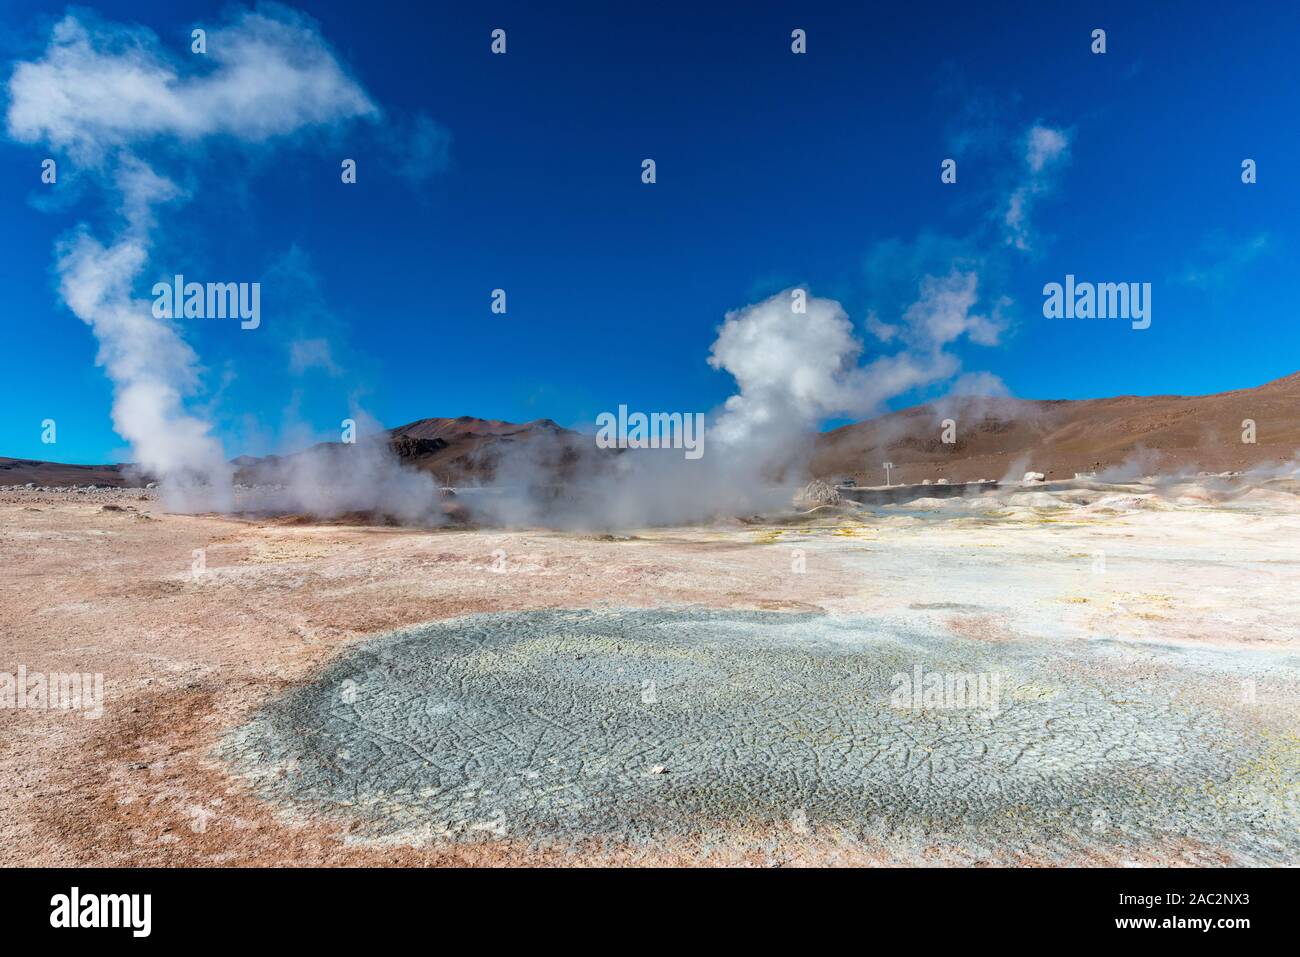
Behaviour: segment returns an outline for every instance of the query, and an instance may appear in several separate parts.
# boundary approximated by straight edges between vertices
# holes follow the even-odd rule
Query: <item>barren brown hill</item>
[[[830,481],[850,477],[860,484],[880,484],[884,478],[882,462],[894,462],[893,482],[1018,478],[1030,469],[1054,479],[1071,478],[1075,472],[1105,472],[1116,478],[1187,470],[1230,471],[1289,461],[1300,451],[1300,372],[1255,388],[1202,396],[1128,396],[1083,400],[1030,400],[978,397],[951,397],[817,435],[811,472]],[[519,466],[508,471],[532,481],[565,481],[576,469],[600,467],[591,438],[543,419],[521,424],[465,417],[419,419],[387,431],[387,442],[404,464],[432,473],[442,484],[469,485],[492,481],[506,461]],[[140,485],[147,481],[127,465],[76,465],[0,457],[0,485]],[[282,457],[235,458],[237,482],[273,481],[274,467]],[[941,441],[945,419],[955,421],[955,443]],[[1255,444],[1242,442],[1244,420],[1254,421]]]
[[[470,484],[493,481],[499,468],[506,459],[525,465],[520,471],[563,479],[571,476],[581,453],[592,446],[590,440],[547,419],[540,419],[521,424],[462,416],[457,418],[426,418],[389,430],[389,442],[404,463],[429,472],[448,484]]]
[[[1028,469],[1045,473],[1049,479],[1071,478],[1075,473],[1109,471],[1114,478],[1191,470],[1230,471],[1289,461],[1300,451],[1300,372],[1255,388],[1201,396],[1127,396],[1082,400],[1028,400],[980,397],[952,397],[839,428],[819,435],[811,470],[817,476],[834,480],[850,477],[860,484],[881,484],[884,480],[883,462],[894,463],[892,481],[907,483],[946,478],[953,482],[1009,477],[1019,480]],[[955,423],[955,443],[943,443],[942,435],[947,418]],[[1244,420],[1255,422],[1255,444],[1243,442]]]
[[[426,418],[386,431],[388,443],[403,463],[434,475],[441,483],[474,484],[491,481],[507,456],[522,463],[519,472],[540,479],[561,481],[572,475],[580,454],[591,447],[590,441],[550,420],[541,419],[521,424],[463,416],[456,418]],[[89,485],[115,487],[144,485],[150,479],[128,464],[84,465],[0,457],[0,485],[72,486]],[[279,481],[276,468],[300,452],[282,456],[241,456],[232,460],[237,482]],[[341,443],[321,443],[327,448]]]
[[[579,435],[545,418],[522,424],[463,416],[456,418],[425,418],[385,431],[384,438],[403,465],[427,472],[444,485],[471,485],[492,482],[504,460],[519,464],[512,472],[545,481],[561,481],[572,476],[581,449],[587,445]],[[317,450],[338,451],[345,456],[339,463],[346,463],[346,447],[339,443],[321,443],[304,452],[262,458],[244,457],[235,460],[237,481],[248,484],[282,481],[282,468],[297,456]]]
[[[107,487],[142,486],[149,478],[133,474],[128,466],[115,464],[101,465],[83,465],[0,457],[0,485],[23,485],[31,483],[37,486],[53,486],[92,485]]]

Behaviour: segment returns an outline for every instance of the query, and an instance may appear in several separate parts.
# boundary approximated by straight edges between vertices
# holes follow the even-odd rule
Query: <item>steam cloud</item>
[[[138,465],[161,480],[168,505],[179,510],[228,509],[232,506],[231,468],[209,424],[185,411],[184,401],[198,386],[197,358],[171,321],[153,317],[149,302],[133,298],[133,289],[149,263],[155,210],[159,205],[187,198],[182,189],[139,157],[133,146],[178,141],[189,146],[217,134],[252,144],[292,134],[309,127],[373,115],[378,111],[362,89],[348,77],[309,20],[276,5],[261,12],[242,12],[230,25],[211,30],[208,38],[210,69],[185,75],[148,30],[85,22],[72,14],[58,22],[42,59],[16,65],[9,84],[8,132],[14,139],[63,151],[94,174],[114,202],[122,223],[112,241],[101,243],[84,223],[56,251],[60,293],[71,311],[91,327],[100,345],[98,359],[115,385],[113,419],[116,430],[131,443]]]
[[[185,189],[139,157],[138,149],[192,156],[213,136],[250,145],[379,115],[379,108],[349,75],[309,19],[280,6],[266,6],[209,31],[207,57],[176,60],[148,30],[115,26],[70,15],[57,24],[42,58],[16,65],[9,84],[8,133],[17,140],[65,152],[94,174],[112,200],[121,222],[110,242],[100,241],[84,223],[59,245],[56,260],[62,299],[99,339],[99,359],[115,385],[113,425],[130,442],[139,466],[161,478],[170,508],[230,510],[233,470],[209,424],[184,408],[199,386],[198,358],[169,319],[159,319],[133,292],[149,265],[156,209],[188,199]],[[910,261],[901,274],[912,289],[902,309],[870,311],[865,328],[890,351],[863,362],[866,347],[841,303],[791,289],[725,315],[707,361],[736,380],[737,391],[720,410],[707,434],[709,453],[697,462],[645,451],[610,454],[562,447],[546,435],[500,454],[495,494],[478,503],[480,515],[510,524],[541,522],[618,526],[688,520],[772,504],[773,484],[803,480],[813,431],[826,417],[872,415],[890,398],[950,380],[962,371],[954,344],[997,345],[1010,301],[983,290],[980,249],[1000,244],[980,236],[937,243],[951,255],[926,264],[926,240],[890,250]],[[276,505],[328,515],[375,508],[409,521],[436,521],[437,490],[428,476],[400,469],[385,440],[370,439],[353,446],[324,446],[276,461],[268,474],[285,487]],[[1068,154],[1068,135],[1037,124],[1024,137],[1021,183],[1005,197],[1001,221],[1006,247],[1031,249],[1030,214]],[[398,170],[409,177],[445,165],[449,133],[421,118],[410,125],[420,168]],[[296,368],[338,369],[326,339],[296,342],[291,361]],[[958,380],[984,395],[1005,395],[1005,386],[988,372]],[[566,474],[567,494],[556,493],[554,475]],[[807,298],[805,310],[792,308],[797,292]]]

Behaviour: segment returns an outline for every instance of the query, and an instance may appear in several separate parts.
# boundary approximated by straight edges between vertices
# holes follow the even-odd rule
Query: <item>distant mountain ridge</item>
[[[560,477],[575,464],[579,448],[590,444],[588,439],[545,418],[521,424],[463,416],[455,418],[424,418],[384,431],[390,448],[404,464],[430,473],[442,483],[457,484],[491,481],[503,458],[517,449],[526,449],[540,438],[533,450],[541,468],[551,469]],[[150,479],[128,463],[104,465],[79,465],[0,457],[0,486],[31,483],[40,486],[95,485],[113,487],[145,485]],[[237,482],[250,483],[273,479],[274,469],[304,452],[256,457],[243,454],[231,460]],[[311,448],[343,447],[341,442],[319,444]]]
[[[1164,474],[1191,469],[1222,472],[1292,459],[1300,449],[1300,372],[1253,388],[1200,396],[1126,396],[1079,400],[1031,400],[989,397],[950,397],[845,426],[818,435],[812,460],[812,474],[833,479],[850,477],[859,483],[880,484],[885,480],[883,462],[892,462],[891,481],[907,483],[944,478],[954,481],[1021,477],[1028,470],[1043,472],[1050,479],[1072,478],[1074,474],[1111,470],[1116,473]],[[946,421],[951,423],[952,443],[943,441]]]
[[[1091,471],[1171,472],[1194,468],[1220,472],[1291,460],[1300,449],[1300,371],[1254,388],[1197,396],[1130,396],[1077,400],[1035,400],[954,395],[816,435],[810,473],[828,479],[852,478],[860,484],[878,484],[884,481],[883,462],[892,462],[891,481],[997,479],[1033,469],[1055,479]],[[428,472],[445,485],[491,482],[503,464],[516,457],[530,475],[548,475],[558,482],[572,476],[584,452],[594,448],[592,438],[542,418],[521,424],[464,416],[419,419],[385,431],[388,443],[403,464]],[[150,479],[127,465],[77,465],[0,457],[0,485],[141,485]],[[233,458],[237,481],[254,482],[263,470],[303,453],[280,456]],[[1254,443],[1242,442],[1246,422],[1253,423]],[[954,442],[943,441],[947,420]]]
[[[404,463],[431,473],[443,483],[452,485],[492,481],[504,458],[517,454],[538,460],[538,467],[556,473],[556,478],[565,478],[567,470],[576,466],[581,449],[590,446],[590,439],[549,419],[540,419],[521,424],[463,416],[456,418],[425,418],[388,430],[390,445]]]

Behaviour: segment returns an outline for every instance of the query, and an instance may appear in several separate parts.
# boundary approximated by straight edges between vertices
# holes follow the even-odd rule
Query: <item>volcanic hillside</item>
[[[1109,471],[1112,478],[1191,470],[1221,472],[1289,461],[1300,451],[1300,372],[1255,388],[1202,396],[1128,396],[1083,400],[1027,400],[980,397],[948,398],[836,429],[817,436],[812,474],[829,479],[852,478],[860,484],[881,484],[884,480],[883,462],[893,462],[892,482],[907,483],[946,478],[954,482],[1008,477],[1018,481],[1026,470],[1042,472],[1050,479],[1071,478],[1076,473]],[[1255,422],[1255,444],[1243,443],[1244,419]],[[955,422],[955,443],[942,442],[945,419]]]
[[[562,480],[572,478],[581,454],[592,447],[591,439],[564,428],[547,418],[521,424],[462,416],[458,418],[426,418],[389,430],[389,443],[404,463],[431,473],[447,484],[472,484],[492,481],[503,464],[522,466],[522,471]]]
[[[44,487],[87,485],[106,487],[141,486],[148,482],[148,478],[133,474],[129,466],[116,464],[100,465],[81,465],[35,460],[0,457],[0,486],[32,484]]]
[[[503,465],[510,474],[528,481],[550,483],[572,479],[581,452],[591,445],[577,433],[565,429],[547,418],[521,424],[463,416],[456,418],[425,418],[385,431],[385,440],[403,465],[430,473],[442,485],[474,485],[493,482]],[[279,481],[285,467],[295,456],[319,450],[346,452],[342,443],[322,443],[302,453],[256,459],[247,457],[236,460],[236,481],[248,484]]]
[[[850,477],[860,484],[880,484],[884,479],[883,462],[894,462],[893,482],[1015,478],[1032,469],[1055,479],[1072,477],[1076,472],[1101,472],[1114,479],[1191,470],[1221,472],[1290,461],[1300,450],[1300,372],[1255,388],[1202,396],[1128,396],[1083,400],[1028,400],[980,397],[950,397],[819,434],[815,439],[811,474],[833,481]],[[492,482],[499,474],[532,483],[563,482],[601,465],[591,437],[563,428],[547,418],[521,424],[465,417],[420,419],[387,431],[386,440],[403,464],[431,473],[441,484],[468,485]],[[139,486],[150,479],[128,465],[75,465],[0,457],[0,484]],[[235,458],[237,482],[276,481],[277,467],[290,457]],[[943,443],[944,420],[955,422],[955,443]],[[1244,420],[1254,421],[1255,444],[1243,443]]]

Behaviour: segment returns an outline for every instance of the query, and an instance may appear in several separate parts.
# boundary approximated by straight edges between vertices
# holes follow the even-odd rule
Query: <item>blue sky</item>
[[[997,316],[997,337],[964,335],[945,345],[959,371],[885,396],[885,409],[944,394],[962,374],[987,373],[1026,399],[1214,391],[1253,386],[1300,369],[1297,250],[1297,5],[1265,2],[1240,11],[1214,4],[940,4],[923,11],[901,5],[681,4],[627,5],[425,4],[377,1],[296,4],[375,113],[323,122],[259,141],[242,134],[140,137],[129,149],[180,185],[188,198],[158,206],[137,297],[159,276],[262,282],[262,326],[246,332],[230,321],[176,321],[199,372],[184,407],[211,426],[227,454],[260,453],[337,433],[338,421],[359,408],[387,426],[431,415],[584,423],[620,404],[647,410],[713,411],[737,388],[731,376],[706,361],[725,315],[796,285],[842,304],[868,362],[901,347],[871,330],[899,324],[925,275],[977,261],[979,312]],[[97,363],[97,336],[61,299],[55,249],[81,226],[107,244],[120,227],[121,202],[97,156],[16,135],[11,122],[0,148],[2,326],[0,455],[89,462],[132,458],[130,444],[113,429],[114,384]],[[189,53],[190,29],[228,24],[243,8],[173,0],[71,7],[93,44],[156,34],[157,52],[183,76],[208,70]],[[1152,327],[1043,319],[1041,286],[1064,278],[1152,283]],[[9,0],[0,14],[4,74],[43,58],[65,5]],[[1067,146],[1038,179],[1027,165],[1027,137],[1036,128],[1059,132]],[[1025,250],[1008,243],[1006,209],[1018,189],[1032,202]],[[40,161],[59,160],[59,184],[40,183]],[[493,27],[507,29],[507,55],[488,52]],[[358,183],[340,183],[341,158],[357,159]],[[807,30],[808,54],[790,53],[790,30]],[[938,164],[957,159],[958,183],[941,184]],[[41,420],[57,420],[58,444],[41,444]],[[1107,53],[1089,52],[1092,28],[1107,30]],[[507,290],[508,314],[490,312],[492,289]],[[1241,161],[1258,161],[1258,184],[1241,183]],[[640,182],[644,157],[657,161],[657,183]]]

